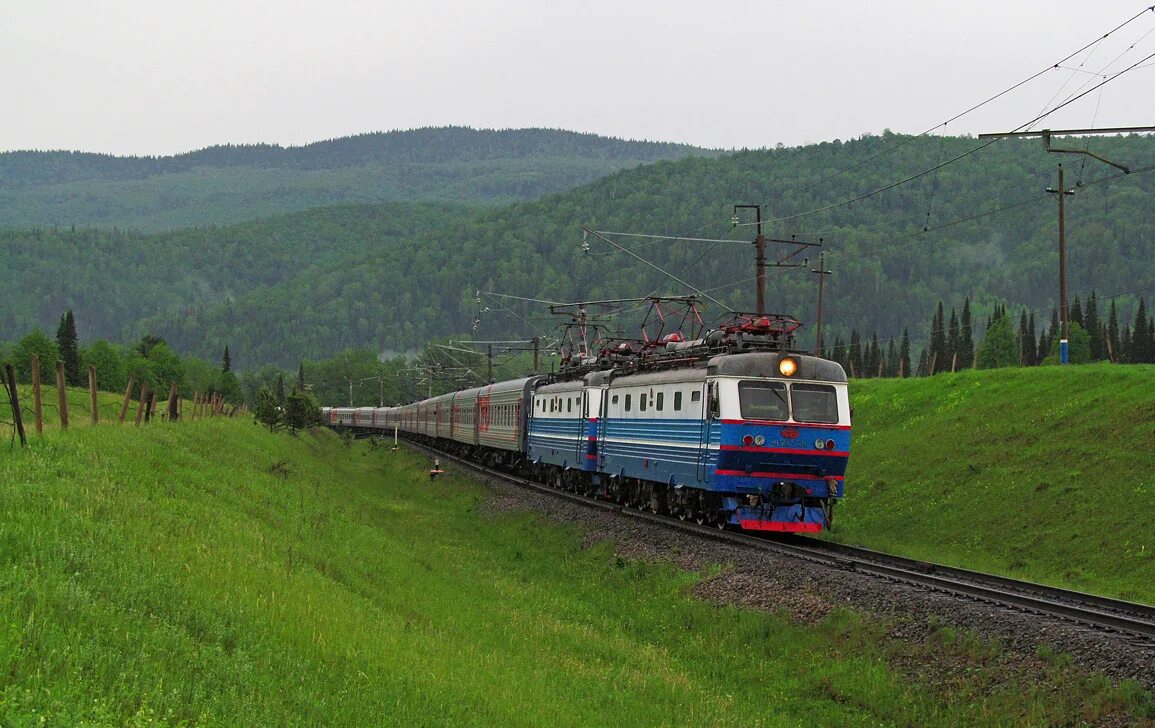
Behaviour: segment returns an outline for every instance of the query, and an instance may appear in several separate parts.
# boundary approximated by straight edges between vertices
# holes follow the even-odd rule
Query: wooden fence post
[[[123,423],[126,416],[135,382],[135,374],[130,374],[118,419],[118,423]]]
[[[32,378],[34,414],[35,429],[38,435],[43,435],[43,417],[41,393],[40,370],[39,356],[34,353],[31,356]]]
[[[176,421],[179,417],[177,393],[177,386],[175,381],[170,384],[170,388],[168,402],[168,417],[170,421]]]
[[[190,411],[189,419],[195,419],[197,414],[197,406],[199,402],[199,390],[194,390],[194,393],[191,402],[192,407]]]
[[[143,381],[141,385],[140,398],[139,404],[136,416],[135,424],[139,426],[143,419],[147,402],[148,389],[148,385],[147,381]]]
[[[64,372],[64,365],[63,361],[57,361],[56,366],[56,373],[57,385],[59,393],[60,425],[62,430],[68,429],[68,403]]]
[[[26,436],[23,424],[13,366],[10,364],[5,364],[5,371],[6,377],[5,388],[9,390],[10,398],[14,421],[22,447],[26,446]]]
[[[88,364],[88,376],[90,397],[92,424],[99,424],[99,406],[97,392],[96,370],[94,365]]]
[[[145,415],[146,422],[150,422],[156,409],[157,395],[157,391],[154,390],[149,398]]]

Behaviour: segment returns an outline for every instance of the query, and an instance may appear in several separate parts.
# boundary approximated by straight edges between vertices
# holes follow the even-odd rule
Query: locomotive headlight
[[[780,374],[785,377],[792,377],[798,372],[798,360],[790,356],[784,356],[778,362],[778,369]]]
[[[815,448],[820,450],[825,448],[825,441],[820,438],[815,440],[814,444]]]
[[[757,446],[763,446],[765,442],[765,438],[761,435],[754,436],[754,444]]]

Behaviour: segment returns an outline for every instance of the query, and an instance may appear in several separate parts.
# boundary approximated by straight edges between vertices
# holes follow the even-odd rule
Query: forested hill
[[[718,153],[685,145],[623,140],[573,132],[544,129],[491,130],[452,127],[365,134],[288,148],[274,145],[223,145],[168,157],[126,157],[67,151],[27,151],[0,153],[0,227],[95,226],[147,231],[236,222],[325,205],[394,201],[440,201],[482,203],[504,203],[535,198],[584,184],[617,170],[659,160]]]
[[[1044,190],[1055,185],[1056,160],[1038,142],[1004,141],[978,150],[984,143],[970,138],[914,138],[887,134],[803,147],[662,162],[619,172],[575,190],[505,207],[478,210],[363,206],[324,210],[262,222],[255,238],[252,226],[180,232],[119,242],[110,233],[60,230],[6,235],[5,254],[17,238],[29,255],[67,257],[63,274],[11,266],[0,280],[0,291],[21,316],[39,308],[40,326],[54,326],[61,309],[74,307],[83,339],[110,333],[89,324],[105,306],[118,307],[125,339],[148,331],[166,337],[177,349],[215,358],[227,342],[239,368],[272,361],[289,365],[358,344],[394,351],[421,346],[429,337],[473,330],[482,338],[518,338],[547,333],[552,325],[539,319],[543,307],[484,296],[478,305],[477,290],[559,302],[690,292],[657,269],[590,236],[582,246],[582,223],[598,230],[730,239],[735,242],[660,241],[609,235],[639,256],[740,311],[754,307],[752,226],[731,227],[733,204],[765,203],[766,234],[778,239],[823,240],[828,270],[825,307],[828,342],[852,329],[887,340],[909,327],[913,343],[924,342],[937,301],[960,307],[968,295],[979,323],[1002,301],[1016,314],[1025,305],[1046,322],[1057,297],[1056,203]],[[1069,295],[1117,300],[1123,324],[1140,296],[1155,296],[1155,175],[1147,171],[1124,175],[1093,160],[1067,157],[1067,213]],[[768,269],[769,308],[807,321],[802,341],[811,340],[817,299],[814,251],[805,267]],[[1090,150],[1140,170],[1155,163],[1155,139],[1130,137],[1097,140]],[[279,258],[278,245],[307,251],[266,281],[245,273]],[[11,317],[0,332],[0,340],[26,333]],[[132,259],[132,275],[99,260]],[[772,244],[768,258],[778,261],[790,248]],[[164,293],[153,301],[140,294],[145,284]],[[331,226],[341,243],[329,250],[324,243]],[[957,156],[962,158],[926,175],[915,176]],[[173,245],[192,256],[173,256]]]

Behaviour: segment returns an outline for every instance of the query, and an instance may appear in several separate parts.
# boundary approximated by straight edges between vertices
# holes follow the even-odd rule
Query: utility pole
[[[738,204],[734,206],[736,221],[738,209],[754,209],[756,214],[756,230],[757,234],[754,243],[756,247],[756,274],[757,284],[756,313],[763,316],[766,312],[765,305],[765,248],[766,240],[763,233],[761,217],[761,205]]]
[[[977,135],[979,139],[1022,137],[1041,137],[1048,153],[1076,154],[1093,158],[1121,170],[1125,174],[1130,174],[1130,168],[1083,149],[1072,149],[1056,148],[1052,146],[1052,138],[1057,135],[1068,136],[1133,133],[1143,133],[1155,131],[1155,126],[1133,126],[1092,129],[1088,128],[1078,129],[1056,130],[1047,129],[1031,132],[990,133]],[[1060,364],[1069,364],[1069,342],[1068,315],[1066,297],[1065,211],[1064,197],[1075,192],[1064,188],[1062,164],[1059,164],[1058,189],[1047,188],[1047,192],[1057,194],[1059,206],[1059,261],[1060,313],[1062,326],[1060,344]]]
[[[1058,199],[1058,212],[1059,216],[1058,227],[1059,263],[1059,299],[1061,328],[1060,341],[1060,363],[1064,365],[1069,364],[1069,331],[1066,284],[1065,217],[1065,197],[1074,194],[1074,190],[1067,190],[1064,185],[1064,174],[1062,164],[1058,168],[1058,188],[1047,188],[1047,192],[1056,194]]]
[[[348,379],[349,399],[349,407],[353,407],[353,382],[351,378]]]
[[[823,354],[823,339],[822,335],[823,317],[824,281],[826,276],[833,272],[825,269],[824,258],[824,253],[820,253],[819,268],[811,271],[819,276],[818,302],[817,315],[816,342],[815,356],[820,358]]]
[[[493,369],[493,359],[492,344],[487,345],[487,357],[488,361],[487,382],[489,384],[494,384]]]
[[[533,374],[538,374],[540,367],[540,336],[534,336],[532,340],[533,346]]]

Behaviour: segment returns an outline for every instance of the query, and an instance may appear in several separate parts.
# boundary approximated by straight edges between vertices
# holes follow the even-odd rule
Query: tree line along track
[[[504,471],[491,469],[454,455],[408,441],[410,446],[478,473],[561,499],[653,523],[668,528],[727,543],[766,551],[942,593],[1060,619],[1138,638],[1147,642],[1155,642],[1155,606],[1131,602],[908,558],[804,536],[757,536],[700,525],[561,490]]]

